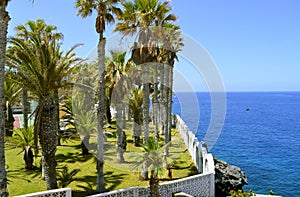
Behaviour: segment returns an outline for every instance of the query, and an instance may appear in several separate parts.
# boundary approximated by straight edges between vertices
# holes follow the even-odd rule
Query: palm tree
[[[121,80],[124,81],[123,79],[127,77],[126,72],[131,68],[131,64],[128,62],[126,62],[126,52],[116,51],[110,51],[111,58],[107,58],[107,63],[105,79],[107,96],[107,110],[109,113],[106,114],[110,114],[110,105],[111,107],[112,94],[115,89],[116,84]],[[121,100],[123,100],[120,96],[117,100],[116,109],[117,115],[116,113],[117,131],[117,161],[120,162],[124,162],[124,158],[123,155],[126,149],[126,136],[123,130],[126,124],[125,119],[123,115],[125,114],[124,104],[122,104]],[[123,83],[123,89],[129,89],[128,85],[127,83]],[[109,117],[108,115],[107,118]]]
[[[5,165],[6,165],[5,160],[5,155],[4,151],[5,145],[4,146],[5,128],[5,122],[4,115],[5,117],[4,108],[4,88],[3,90],[4,84],[4,76],[5,58],[7,39],[7,33],[8,23],[10,19],[8,12],[7,13],[6,9],[8,2],[8,0],[0,0],[0,196],[8,196],[7,185],[7,179]]]
[[[73,103],[72,107],[74,118],[75,127],[79,134],[81,139],[82,154],[85,155],[89,154],[89,141],[91,133],[97,130],[97,120],[95,114],[96,114],[94,108],[86,108],[86,106],[83,106],[85,102],[76,102],[78,103]],[[84,96],[80,98],[84,98]]]
[[[21,147],[24,151],[24,156],[23,158],[25,162],[25,169],[33,169],[33,153],[31,149],[31,147],[34,143],[34,130],[32,125],[31,127],[24,129],[26,128],[19,128],[14,130],[14,132],[13,137],[11,141],[18,147]]]
[[[92,131],[97,131],[97,120],[95,110],[95,106],[97,83],[97,69],[95,63],[85,63],[80,65],[78,73],[75,78],[75,82],[72,94],[72,100],[68,101],[71,102],[69,108],[73,111],[69,111],[69,113],[73,118],[73,123],[76,130],[79,134],[81,139],[82,153],[84,155],[89,154],[89,143],[90,135]]]
[[[19,25],[15,27],[17,37],[20,38],[26,42],[29,41],[30,37],[33,39],[32,36],[41,35],[46,39],[51,40],[55,41],[53,42],[60,41],[63,37],[64,36],[60,33],[54,32],[57,28],[56,26],[50,25],[46,25],[44,21],[41,19],[36,20],[38,21],[29,21],[24,25]],[[28,114],[30,106],[29,107],[28,96],[27,87],[23,87],[23,104],[24,128],[26,128],[28,124]],[[38,133],[35,126],[34,135],[35,135],[34,140],[35,154],[37,157],[38,153]],[[59,108],[58,106],[57,95],[55,95],[55,108],[58,117],[59,111],[58,113]],[[57,118],[57,124],[59,129],[59,121]]]
[[[0,156],[0,196],[8,196],[7,187],[7,180],[5,166],[4,142],[5,129],[4,116],[5,112],[4,111],[4,104],[3,106],[4,98],[4,93],[3,89],[4,83],[4,76],[5,58],[7,39],[7,33],[8,23],[10,19],[8,12],[6,10],[9,0],[0,0],[0,104]]]
[[[159,49],[159,43],[160,35],[157,27],[163,27],[167,26],[177,18],[170,14],[171,8],[168,1],[162,3],[158,0],[136,0],[132,1],[126,2],[122,4],[124,9],[123,13],[117,18],[121,21],[117,25],[114,31],[120,32],[125,36],[130,35],[134,35],[138,32],[137,42],[135,42],[132,51],[131,60],[137,65],[141,65],[143,72],[143,127],[144,133],[143,144],[146,145],[147,140],[149,136],[149,107],[150,101],[149,97],[150,91],[149,87],[150,73],[151,67],[153,67],[153,62],[160,62],[159,57],[160,50]],[[147,172],[141,174],[144,178],[148,178]],[[153,32],[152,27],[156,27]]]
[[[148,77],[149,71],[152,64],[146,64],[152,62],[159,62],[158,56],[159,48],[158,35],[155,34],[159,33],[156,29],[152,30],[152,27],[164,27],[169,25],[172,21],[177,20],[175,16],[168,13],[172,10],[167,1],[162,3],[158,0],[136,0],[133,2],[126,2],[122,4],[124,8],[123,14],[118,17],[120,21],[117,25],[114,31],[120,31],[124,36],[131,35],[138,33],[138,38],[133,47],[131,59],[135,64],[140,65],[145,64],[142,66],[149,67],[144,69],[146,80]],[[145,94],[145,98],[147,97],[148,85],[144,84]],[[143,119],[148,119],[148,115]],[[145,106],[148,105],[144,102]]]
[[[110,53],[110,57],[107,57],[106,62],[105,82],[106,90],[106,100],[107,106],[106,104],[107,111],[106,115],[108,120],[108,123],[111,123],[111,114],[110,109],[112,93],[116,85],[121,77],[125,76],[126,72],[131,68],[130,62],[126,62],[126,52],[117,51],[111,50]]]
[[[147,172],[149,169],[150,173],[150,177],[149,181],[150,189],[150,197],[158,197],[159,195],[158,185],[159,181],[159,174],[164,170],[163,163],[164,161],[163,156],[165,147],[169,145],[170,144],[165,144],[164,146],[160,147],[159,143],[152,137],[149,137],[147,140],[146,146],[143,146],[143,153],[135,153],[130,156],[138,160],[137,161],[137,162],[133,164],[134,169],[139,168],[145,164],[143,163],[147,163]]]
[[[114,14],[120,14],[121,10],[115,6],[122,0],[76,0],[75,7],[79,9],[77,14],[85,18],[90,15],[95,9],[97,11],[97,15],[95,27],[98,34],[99,32],[98,53],[98,68],[100,79],[99,77],[98,98],[98,109],[97,113],[98,125],[98,139],[97,168],[97,184],[96,191],[101,192],[105,192],[104,177],[104,172],[103,168],[104,164],[104,152],[103,145],[104,141],[103,136],[104,120],[104,116],[106,112],[105,105],[105,86],[104,82],[105,70],[105,50],[106,40],[104,36],[105,27],[106,23],[114,23]]]
[[[73,51],[78,46],[75,46],[65,53],[62,52],[60,48],[60,38],[55,36],[60,34],[55,33],[56,27],[51,25],[46,25],[43,20],[37,20],[36,22],[31,21],[25,25],[28,25],[29,39],[15,37],[10,39],[11,46],[9,47],[7,56],[9,65],[17,70],[16,76],[12,79],[24,87],[38,98],[38,105],[35,114],[35,131],[37,131],[44,159],[43,160],[43,164],[45,171],[45,176],[47,189],[52,189],[57,188],[55,152],[56,152],[58,127],[57,120],[57,113],[55,109],[55,101],[54,94],[57,89],[66,85],[65,77],[69,75],[72,71],[71,66],[78,61]]]
[[[172,111],[172,97],[173,75],[173,71],[175,60],[179,61],[178,60],[176,53],[182,49],[183,45],[183,40],[181,36],[180,28],[178,26],[171,24],[166,25],[169,28],[165,28],[161,34],[163,38],[161,42],[162,46],[160,49],[159,58],[160,61],[163,65],[160,76],[162,81],[165,81],[161,85],[161,91],[162,105],[164,106],[165,112],[164,111],[165,119],[162,121],[164,126],[165,143],[171,142],[171,127],[172,121],[171,117]],[[168,156],[168,146],[165,150],[164,162],[165,168],[167,165],[166,157]]]

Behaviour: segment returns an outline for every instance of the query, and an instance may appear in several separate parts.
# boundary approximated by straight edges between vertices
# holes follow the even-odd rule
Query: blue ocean
[[[243,188],[247,190],[252,189],[255,193],[262,194],[269,194],[270,189],[277,195],[281,195],[285,197],[300,197],[300,92],[230,92],[225,95],[227,103],[225,121],[217,142],[210,151],[218,158],[224,160],[230,164],[238,166],[247,174],[249,185]],[[209,93],[176,93],[173,100],[173,113],[181,114],[185,112],[184,120],[191,130],[195,132],[198,139],[203,140],[211,119],[211,98]],[[195,98],[199,109],[190,103],[196,102],[191,98]],[[200,114],[199,118],[195,113]]]

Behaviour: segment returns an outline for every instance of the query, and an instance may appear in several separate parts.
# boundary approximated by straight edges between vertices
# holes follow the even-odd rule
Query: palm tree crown
[[[97,15],[95,27],[97,32],[101,35],[102,35],[106,28],[106,24],[104,23],[114,23],[115,21],[114,17],[115,13],[117,15],[121,13],[123,11],[117,7],[116,6],[120,0],[105,0],[107,1],[99,0],[77,0],[75,4],[75,7],[79,9],[78,10],[77,15],[79,15],[84,18],[88,17],[89,16],[93,13],[93,9],[97,11]]]

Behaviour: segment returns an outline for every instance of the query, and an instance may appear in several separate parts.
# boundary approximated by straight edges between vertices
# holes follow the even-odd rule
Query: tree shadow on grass
[[[77,187],[82,189],[84,191],[74,191],[72,192],[72,196],[77,197],[87,196],[89,195],[98,194],[95,192],[97,176],[96,175],[94,176],[85,176],[81,178],[76,178],[76,182],[81,182],[85,184],[83,185],[79,185],[78,183]],[[116,173],[112,171],[109,171],[105,172],[105,178],[104,176],[106,188],[107,191],[111,191],[115,189],[117,186],[121,184],[126,174],[116,174]],[[109,184],[109,188],[108,186]]]
[[[15,170],[7,170],[8,182],[12,183],[14,181],[11,181],[12,178],[16,180],[23,180],[28,182],[29,183],[33,180],[31,179],[38,177],[38,176],[41,177],[41,169],[35,166],[34,167],[32,170],[28,170],[24,168],[20,168]]]
[[[97,176],[90,176],[88,175],[80,178],[76,178],[76,182],[78,183],[81,182],[86,184],[84,185],[77,185],[77,187],[82,189],[84,191],[79,191],[73,190],[72,192],[72,196],[75,197],[79,197],[91,195],[96,194],[95,190],[96,186],[96,182]]]
[[[58,163],[64,163],[62,162],[66,163],[85,162],[93,158],[93,155],[92,154],[84,155],[81,154],[76,152],[77,153],[69,152],[68,153],[62,154],[63,153],[57,154],[56,154],[55,158]]]
[[[189,171],[188,176],[190,176],[194,175],[199,174],[197,169],[195,165],[191,162],[190,164],[186,165],[187,163],[184,161],[177,161],[175,162],[174,163],[172,169],[177,170],[188,169]],[[185,166],[182,165],[185,164]]]
[[[109,191],[110,191],[114,190],[117,186],[121,184],[124,178],[124,176],[127,174],[121,173],[122,174],[117,174],[112,171],[107,171],[105,174],[105,181],[106,185],[110,184],[110,186],[105,188]]]

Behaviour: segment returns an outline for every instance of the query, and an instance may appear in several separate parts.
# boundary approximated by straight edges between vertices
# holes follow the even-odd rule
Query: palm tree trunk
[[[153,107],[152,106],[153,112],[153,120],[155,136],[156,142],[160,141],[159,140],[158,122],[158,66],[159,65],[155,64],[154,69],[154,90],[152,103]]]
[[[54,101],[55,105],[56,117],[56,122],[58,130],[57,131],[57,137],[58,135],[57,140],[58,138],[57,142],[57,145],[60,146],[61,146],[62,131],[60,129],[60,124],[59,109],[59,96],[58,89],[54,91]]]
[[[168,104],[170,91],[169,82],[169,74],[170,76],[169,69],[169,65],[164,65],[165,75],[164,74],[165,80],[164,93],[163,103],[164,109],[164,116],[165,114],[164,121],[164,141],[166,145],[170,140],[169,139],[169,118],[170,120],[169,111],[169,106]],[[167,146],[164,151],[164,167],[167,167],[167,156],[169,155],[169,151]]]
[[[4,152],[5,145],[4,136],[5,138],[5,134],[4,103],[4,78],[5,70],[4,72],[5,60],[6,49],[7,37],[7,31],[8,23],[10,19],[7,11],[6,10],[6,1],[1,1],[0,4],[0,196],[4,197],[8,196],[7,185],[7,175],[5,167],[6,167],[5,156],[5,150]]]
[[[164,126],[165,120],[164,122],[165,114],[165,109],[164,105],[165,99],[164,101],[165,97],[165,75],[164,77],[165,73],[164,64],[161,64],[159,70],[160,68],[160,113],[159,111],[160,115],[160,121],[159,119],[160,125],[160,134],[162,135],[164,134],[164,130],[165,124]]]
[[[97,184],[96,191],[99,192],[105,192],[104,173],[104,146],[103,148],[104,142],[104,130],[103,132],[104,124],[104,117],[106,112],[105,101],[105,78],[104,80],[105,72],[105,48],[106,40],[103,36],[103,34],[100,34],[99,42],[98,47],[98,67],[100,79],[99,80],[98,101],[98,108],[97,115],[98,123],[97,130],[98,128],[97,151]]]
[[[8,136],[12,137],[13,134],[14,122],[15,121],[13,115],[11,105],[9,103],[6,105],[5,116],[6,116],[5,121],[5,130],[6,136]]]
[[[173,87],[173,66],[169,66],[169,89],[168,106],[168,111],[169,109],[168,114],[169,118],[168,127],[169,141],[171,141],[171,137],[172,121],[173,117],[172,116],[172,103]]]
[[[124,162],[124,157],[123,155],[126,150],[126,138],[124,144],[123,127],[123,121],[125,120],[122,120],[122,108],[121,104],[117,104],[116,111],[116,116],[117,134],[117,162],[122,163]]]
[[[111,102],[111,93],[108,94],[110,94],[108,98],[107,96],[105,100],[106,100],[106,115],[107,123],[110,124],[112,123],[112,116],[110,108]],[[110,89],[109,91],[111,92]]]
[[[89,153],[89,144],[90,136],[89,134],[84,136],[83,137],[81,141],[82,156],[83,155],[88,155]]]
[[[23,113],[24,125],[23,124],[24,129],[26,129],[27,131],[28,127],[28,116],[30,108],[30,103],[28,101],[28,93],[26,89],[24,87],[22,90],[23,93],[22,94],[23,109]]]
[[[126,122],[127,124],[126,117],[126,107],[127,106],[123,105],[122,116],[122,129],[126,129]]]
[[[133,123],[133,137],[134,145],[136,146],[140,146],[140,142],[141,130],[141,122],[143,122],[139,120],[142,118],[138,117],[135,116]]]
[[[41,98],[39,103],[41,111],[40,110],[39,120],[37,121],[39,133],[39,138],[42,151],[44,158],[43,162],[45,173],[46,186],[48,190],[57,188],[56,171],[56,166],[57,164],[55,160],[55,153],[57,149],[57,132],[58,130],[56,121],[57,119],[57,113],[55,109],[55,103],[54,98],[50,95]]]
[[[149,137],[149,102],[150,104],[149,95],[149,84],[148,75],[150,75],[146,72],[148,71],[144,72],[144,76],[143,91],[143,127],[144,133],[143,142],[144,146],[146,146],[146,142]]]
[[[150,197],[159,197],[159,188],[158,186],[159,180],[155,172],[153,171],[151,171],[150,180],[149,179],[150,191]]]
[[[23,158],[25,162],[25,169],[29,169],[29,170],[33,169],[33,159],[34,161],[33,156],[34,158],[33,153],[30,146],[28,145],[24,147],[24,156]]]
[[[143,128],[144,134],[143,141],[143,145],[146,146],[146,143],[149,137],[149,102],[150,104],[149,93],[150,89],[149,88],[149,74],[148,69],[149,69],[148,65],[143,65],[143,70],[144,68],[143,75]],[[148,166],[147,162],[145,162],[142,168],[141,176],[145,179],[147,180],[148,178]]]

